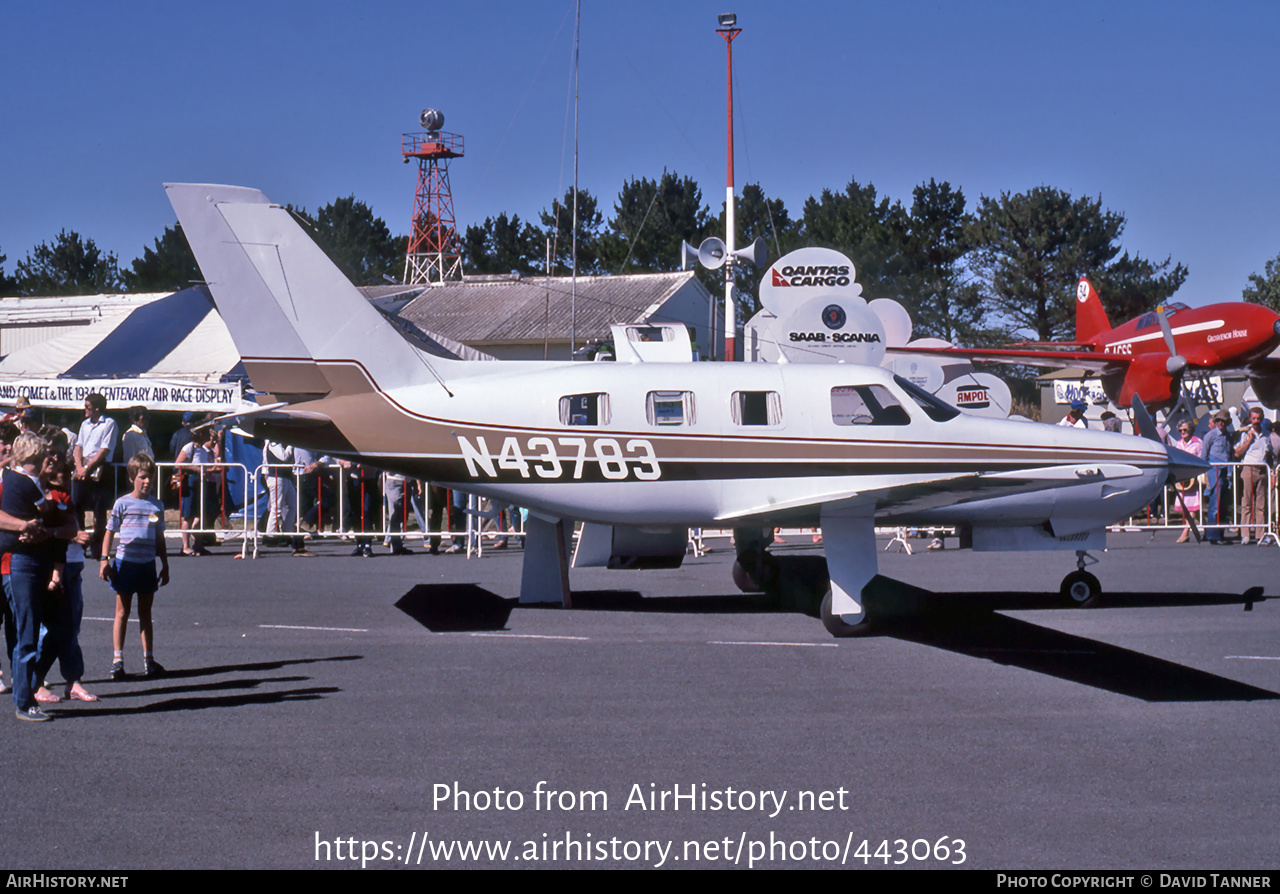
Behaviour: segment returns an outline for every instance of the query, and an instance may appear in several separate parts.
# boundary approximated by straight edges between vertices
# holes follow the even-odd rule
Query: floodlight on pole
[[[732,41],[742,30],[736,27],[736,15],[731,13],[718,15],[718,23],[722,26],[716,30],[725,39],[727,55],[727,168],[726,191],[726,232],[725,245],[729,256],[734,255],[736,224],[735,201],[733,109],[732,72]],[[725,266],[725,361],[735,360],[736,314],[734,295],[734,265],[728,262]]]

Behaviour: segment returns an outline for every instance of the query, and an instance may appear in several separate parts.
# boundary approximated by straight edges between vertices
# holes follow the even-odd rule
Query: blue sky
[[[625,178],[660,175],[664,167],[695,178],[715,213],[724,193],[724,45],[715,31],[717,12],[736,11],[743,32],[734,42],[738,185],[756,181],[797,215],[807,197],[856,179],[908,204],[913,186],[932,177],[960,187],[970,201],[1043,184],[1094,197],[1128,217],[1123,247],[1158,261],[1168,256],[1189,266],[1190,276],[1177,298],[1195,304],[1237,299],[1249,276],[1280,252],[1280,118],[1273,108],[1280,83],[1280,4],[1161,2],[662,2],[626,4],[584,0],[581,26],[580,185],[598,195],[607,214]],[[8,273],[36,245],[66,227],[91,237],[126,264],[175,220],[160,183],[187,180],[256,186],[277,201],[313,208],[353,193],[400,233],[408,230],[415,174],[400,158],[399,141],[426,105],[444,110],[447,130],[464,135],[467,153],[449,169],[459,228],[504,211],[532,220],[572,183],[571,72],[573,5],[569,0],[476,3],[368,2],[70,3],[4,3],[0,45],[0,246]]]

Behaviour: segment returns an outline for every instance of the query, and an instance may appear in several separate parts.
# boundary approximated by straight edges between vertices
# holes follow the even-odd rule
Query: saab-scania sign
[[[776,287],[801,287],[808,286],[841,287],[850,285],[852,275],[850,265],[788,265],[771,268],[771,284]]]
[[[868,343],[880,343],[882,340],[879,334],[872,332],[835,332],[831,333],[813,332],[803,332],[791,331],[788,336],[791,342]]]

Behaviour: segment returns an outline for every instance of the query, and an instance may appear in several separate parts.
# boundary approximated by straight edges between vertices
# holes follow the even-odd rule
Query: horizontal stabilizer
[[[281,437],[280,430],[297,429],[301,428],[314,429],[330,425],[332,421],[329,416],[321,412],[306,410],[290,410],[288,403],[279,402],[244,411],[226,414],[216,418],[209,424],[220,423],[238,427],[249,437],[261,436],[262,432],[258,427],[262,423],[268,424],[272,430],[272,437]]]

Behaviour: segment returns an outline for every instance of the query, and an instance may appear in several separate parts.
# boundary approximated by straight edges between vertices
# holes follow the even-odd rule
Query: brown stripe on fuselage
[[[891,469],[905,473],[966,469],[981,471],[1106,462],[1149,466],[1160,461],[1150,454],[1128,449],[1040,447],[990,443],[957,443],[880,438],[798,437],[772,433],[706,433],[619,429],[599,426],[547,427],[497,425],[428,415],[404,406],[379,388],[361,362],[328,360],[318,362],[333,396],[294,405],[298,409],[322,412],[332,420],[331,426],[294,427],[263,419],[258,428],[270,436],[335,456],[362,457],[368,463],[418,476],[429,467],[456,480],[472,480],[456,474],[462,454],[457,439],[464,436],[475,446],[484,437],[488,452],[497,457],[507,437],[515,437],[523,452],[530,438],[586,438],[643,439],[652,444],[658,462],[701,467],[707,478],[768,477],[768,465],[778,464],[777,477],[811,474],[819,477],[856,474],[885,474]],[[311,364],[301,358],[277,363],[272,370]],[[886,427],[866,428],[865,434],[893,435]],[[810,473],[796,469],[796,465],[815,465]],[[529,479],[546,483],[570,479]]]

